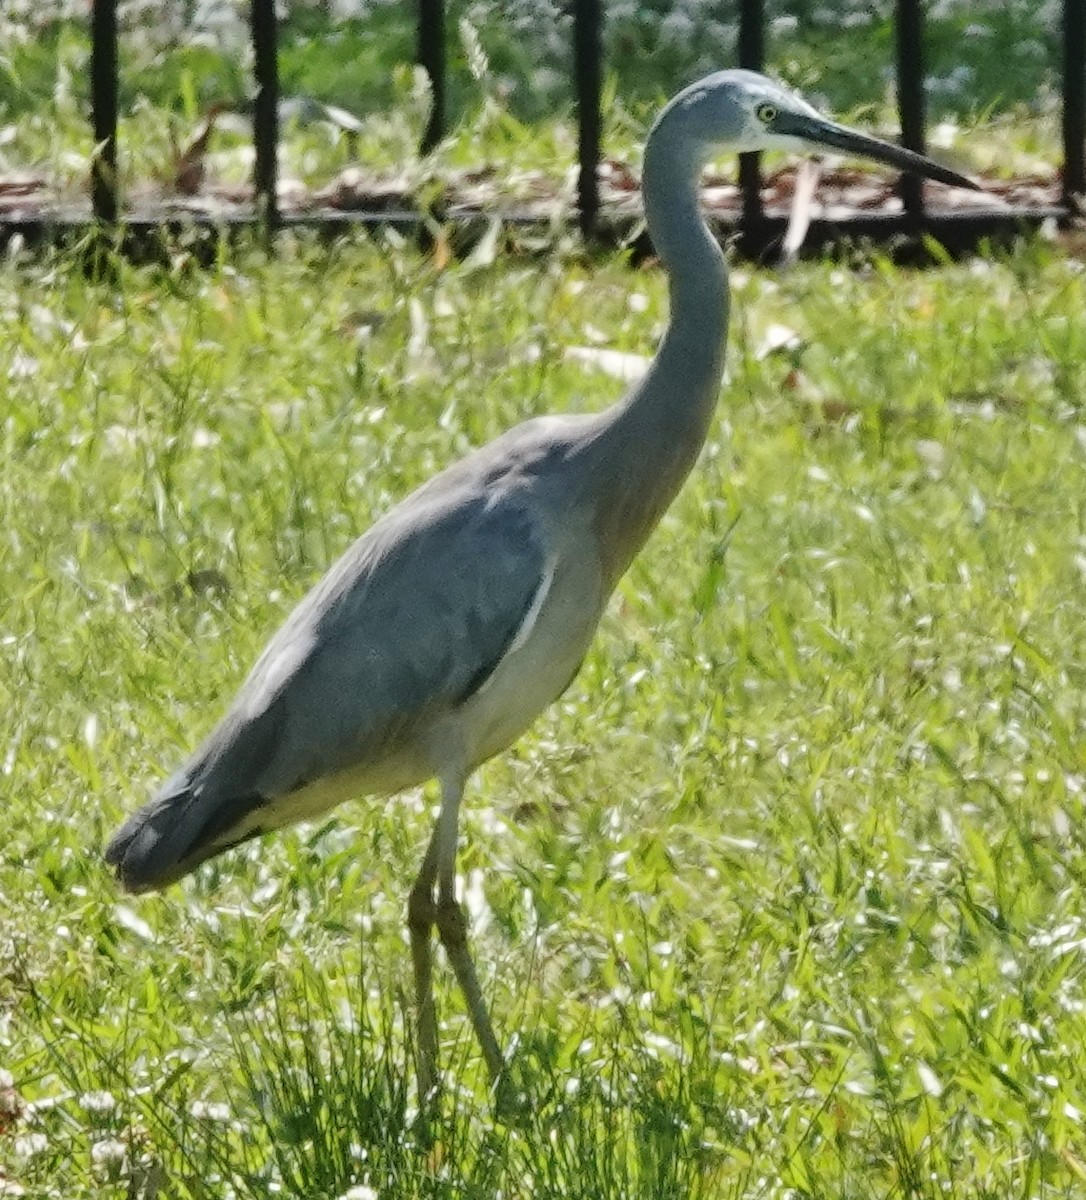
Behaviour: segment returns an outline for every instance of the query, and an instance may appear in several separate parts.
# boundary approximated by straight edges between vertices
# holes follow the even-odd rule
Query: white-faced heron
[[[567,687],[579,669],[614,587],[682,485],[706,437],[720,390],[728,312],[726,260],[698,212],[698,174],[711,152],[828,147],[969,189],[971,181],[915,153],[826,121],[805,102],[758,74],[733,69],[714,74],[678,93],[660,113],[646,144],[642,188],[649,233],[670,282],[670,321],[650,371],[621,401],[600,414],[548,416],[527,421],[447,468],[392,509],[346,551],[268,644],[228,711],[201,747],[115,835],[105,854],[126,886],[137,891],[162,887],[229,847],[359,796],[394,793],[437,777],[442,792],[439,816],[409,900],[408,916],[418,1007],[418,1083],[424,1101],[436,1081],[437,1033],[432,986],[432,933],[435,926],[461,988],[493,1080],[504,1068],[466,941],[466,922],[454,893],[458,814],[466,779],[475,768],[511,743]]]

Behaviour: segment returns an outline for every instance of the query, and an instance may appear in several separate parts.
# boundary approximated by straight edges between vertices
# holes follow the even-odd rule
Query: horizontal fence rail
[[[1043,219],[1069,217],[1086,191],[1086,0],[1063,0],[1061,117],[1062,151],[1060,205],[1052,207],[1009,207],[949,211],[928,209],[919,178],[908,174],[900,179],[901,213],[854,213],[836,220],[812,220],[805,245],[813,250],[846,236],[882,240],[903,234],[929,233],[954,250],[968,250],[982,238],[1004,236]],[[232,228],[259,222],[269,239],[282,226],[318,225],[333,231],[368,225],[419,226],[424,218],[412,213],[365,212],[283,215],[278,200],[279,87],[275,0],[249,0],[255,95],[253,115],[255,213],[204,219],[209,226]],[[91,173],[91,201],[94,227],[113,236],[121,225],[127,236],[143,244],[158,231],[193,227],[200,217],[124,220],[118,177],[118,39],[117,0],[92,0],[91,95],[95,150]],[[601,205],[599,171],[603,150],[602,78],[605,7],[602,0],[575,0],[573,7],[573,83],[578,125],[578,222],[586,240],[608,240],[609,231]],[[920,153],[925,152],[924,0],[896,0],[896,84],[902,144]],[[447,37],[444,0],[417,0],[417,59],[430,80],[431,108],[419,150],[425,155],[435,148],[447,132]],[[738,174],[743,204],[736,225],[740,250],[760,257],[772,252],[783,236],[786,219],[764,212],[759,155],[741,155]],[[765,16],[763,0],[739,0],[738,64],[761,71],[765,63]],[[25,215],[0,219],[0,241],[19,233],[29,239],[57,232],[58,220]]]

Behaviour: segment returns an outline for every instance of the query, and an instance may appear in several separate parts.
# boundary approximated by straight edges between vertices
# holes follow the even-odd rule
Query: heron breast
[[[503,749],[524,732],[541,711],[561,695],[576,675],[594,636],[606,599],[595,560],[582,559],[575,563],[556,562],[547,590],[541,595],[507,651],[483,686],[460,707],[455,718],[467,759],[474,767]]]

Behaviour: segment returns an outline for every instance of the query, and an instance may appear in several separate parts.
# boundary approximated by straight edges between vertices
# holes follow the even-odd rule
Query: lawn
[[[542,255],[446,262],[388,238],[326,247],[284,238],[274,262],[241,245],[208,269],[121,266],[115,286],[87,283],[74,256],[0,265],[0,645],[0,753],[5,815],[0,886],[0,1194],[45,1197],[659,1198],[1078,1197],[1086,1190],[1086,914],[1083,907],[1086,684],[1086,338],[1083,264],[1050,241],[917,274],[860,254],[775,275],[736,268],[727,383],[710,440],[688,485],[621,586],[582,673],[517,746],[477,774],[464,809],[460,869],[482,981],[526,1098],[514,1120],[498,1120],[452,974],[437,974],[445,1089],[430,1145],[415,1128],[406,896],[431,826],[434,793],[350,803],[329,820],[232,851],[161,896],[122,896],[100,859],[104,840],[211,726],[269,634],[335,555],[394,501],[454,457],[532,413],[601,408],[621,393],[598,349],[650,355],[667,313],[663,276],[557,246]]]

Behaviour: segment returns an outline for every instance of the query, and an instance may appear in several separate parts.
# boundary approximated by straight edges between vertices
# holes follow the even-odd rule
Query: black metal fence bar
[[[925,109],[923,55],[923,23],[922,0],[898,0],[896,13],[897,89],[902,145],[918,153],[925,153]],[[918,222],[923,218],[924,206],[922,182],[919,176],[908,172],[901,179],[901,195],[906,214],[913,222]]]
[[[91,65],[92,113],[96,150],[92,166],[92,208],[95,219],[102,224],[113,225],[118,216],[117,135],[119,81],[116,0],[94,0],[92,12],[92,42]]]
[[[740,6],[740,15],[738,41],[739,67],[759,72],[763,70],[765,53],[765,20],[763,0],[745,0]],[[756,223],[764,217],[761,196],[761,159],[759,153],[741,154],[739,161],[739,180],[742,193],[743,220],[747,227]]]
[[[278,168],[278,114],[279,86],[277,52],[277,26],[274,0],[251,0],[251,30],[254,53],[254,72],[256,87],[253,122],[255,151],[254,184],[257,209],[269,237],[279,223],[277,188]]]
[[[1062,131],[1064,163],[1062,177],[1062,202],[1071,208],[1074,196],[1086,194],[1086,0],[1064,0],[1063,27]]]
[[[577,0],[574,15],[574,82],[578,122],[578,218],[583,237],[590,238],[595,234],[600,204],[598,171],[601,155],[602,27],[602,13],[600,0]]]
[[[431,89],[431,107],[428,122],[421,141],[421,151],[425,154],[434,149],[444,136],[446,117],[446,57],[444,0],[418,0],[417,53],[418,63],[427,71]]]
[[[825,245],[836,236],[881,238],[904,229],[928,229],[961,253],[981,238],[1015,234],[1025,224],[1074,214],[1076,197],[1086,196],[1086,0],[1063,0],[1062,61],[1062,192],[1060,205],[1010,206],[997,211],[925,212],[919,180],[909,175],[901,180],[905,215],[855,213],[836,221],[813,221],[807,244]],[[336,229],[414,220],[410,215],[360,212],[329,220],[329,213],[281,215],[276,197],[279,89],[275,0],[250,0],[256,95],[254,115],[256,209],[269,233],[281,223]],[[92,217],[99,228],[114,225],[121,214],[118,172],[118,53],[117,0],[91,0],[91,92],[96,151],[91,170]],[[584,234],[603,237],[598,176],[602,137],[601,93],[603,0],[571,0],[574,14],[574,64],[579,130],[579,218]],[[924,151],[923,0],[896,0],[897,82],[903,145],[917,151]],[[445,0],[418,0],[418,59],[431,80],[433,104],[422,147],[429,151],[446,133]],[[742,155],[740,165],[742,192],[741,243],[750,254],[763,255],[783,232],[784,218],[766,215],[761,204],[758,156]],[[762,69],[766,50],[764,0],[739,0],[739,59],[742,67]],[[17,210],[0,218],[0,244],[16,234],[36,241],[81,228],[81,220]],[[130,216],[125,228],[145,241],[155,229],[177,229],[178,219]],[[240,228],[252,219],[238,213],[195,222],[209,227]]]

